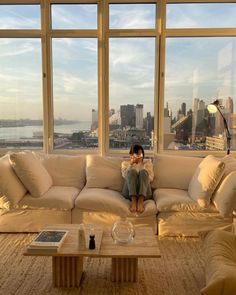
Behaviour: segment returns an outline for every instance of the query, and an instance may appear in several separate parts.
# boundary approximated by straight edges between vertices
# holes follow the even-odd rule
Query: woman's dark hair
[[[138,154],[139,150],[141,150],[143,155],[143,159],[145,156],[145,155],[143,147],[141,145],[135,144],[136,145],[132,145],[129,152],[130,156],[131,155],[135,153]]]

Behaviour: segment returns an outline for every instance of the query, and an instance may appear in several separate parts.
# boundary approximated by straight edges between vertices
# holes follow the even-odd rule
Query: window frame
[[[164,129],[164,118],[165,66],[165,48],[166,38],[191,37],[223,37],[227,36],[236,37],[236,28],[173,28],[166,28],[166,4],[197,3],[206,3],[204,0],[116,0],[11,0],[3,0],[0,5],[29,4],[39,4],[41,8],[41,29],[13,30],[8,29],[4,30],[0,30],[0,38],[41,38],[42,54],[43,106],[43,128],[44,132],[43,145],[44,152],[49,153],[98,153],[102,155],[125,155],[128,151],[114,150],[109,149],[109,120],[108,116],[109,112],[109,42],[109,37],[156,37],[155,83],[154,98],[154,149],[146,152],[148,156],[156,152],[163,152],[171,154],[201,156],[209,154],[209,151],[169,151],[163,149]],[[98,141],[98,148],[91,150],[86,149],[74,150],[53,150],[53,108],[52,85],[52,72],[51,37],[71,38],[86,37],[93,37],[98,38]],[[109,29],[109,4],[137,4],[139,3],[145,4],[147,3],[156,4],[157,9],[156,18],[156,29]],[[63,30],[51,29],[51,4],[97,4],[97,29],[93,30]],[[208,0],[207,3],[235,3],[235,0]],[[210,151],[210,153],[220,156],[224,155],[226,151]],[[5,153],[7,150],[0,149],[0,154]],[[232,151],[231,153],[236,156],[236,151]]]

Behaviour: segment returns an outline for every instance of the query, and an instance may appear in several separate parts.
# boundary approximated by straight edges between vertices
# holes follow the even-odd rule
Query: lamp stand
[[[223,114],[222,113],[219,106],[217,106],[217,108],[219,112],[222,117],[224,124],[224,126],[226,134],[226,143],[227,155],[230,154],[230,147],[231,135],[229,130],[227,121]]]

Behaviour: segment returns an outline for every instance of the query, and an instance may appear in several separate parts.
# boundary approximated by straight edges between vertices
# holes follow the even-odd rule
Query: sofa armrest
[[[220,184],[218,188],[215,192],[213,197],[212,200],[217,209],[223,217],[227,217],[232,216],[234,210],[236,210],[236,171],[233,171],[226,176]]]

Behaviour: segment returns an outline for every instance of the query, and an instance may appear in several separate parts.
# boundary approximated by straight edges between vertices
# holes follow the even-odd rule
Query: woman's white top
[[[149,179],[151,183],[152,182],[154,178],[154,174],[152,161],[149,159],[145,160],[142,161],[142,162],[131,164],[130,160],[128,161],[123,161],[121,164],[121,169],[122,177],[125,178],[126,178],[127,174],[130,169],[134,169],[138,172],[143,169],[147,171],[149,175]]]

